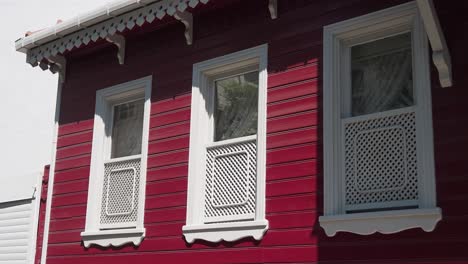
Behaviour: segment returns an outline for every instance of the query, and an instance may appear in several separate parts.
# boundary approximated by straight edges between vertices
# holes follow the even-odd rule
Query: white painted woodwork
[[[191,13],[185,12],[179,12],[179,11],[173,14],[174,18],[175,18],[183,23],[185,27],[184,36],[185,36],[187,45],[192,45],[193,43],[193,16]]]
[[[91,162],[85,230],[81,234],[85,247],[95,244],[105,247],[110,246],[118,246],[128,243],[139,245],[145,236],[144,215],[146,175],[149,133],[149,123],[151,102],[152,76],[143,78],[99,90],[96,94],[96,109],[94,121]],[[106,133],[112,126],[112,109],[115,104],[135,100],[144,98],[144,111],[141,155],[137,155],[112,159],[110,158],[111,144],[110,133]],[[128,215],[119,215],[116,220],[109,220],[105,211],[108,211],[107,205],[103,207],[103,201],[107,204],[109,196],[104,186],[105,180],[105,167],[113,164],[118,164],[117,169],[132,167],[138,175],[133,175],[136,186],[117,186],[118,188],[122,187],[129,191],[133,192],[135,211]],[[119,202],[113,199],[114,204]]]
[[[37,215],[38,211],[37,200],[31,197],[22,200],[0,203],[0,264],[5,263],[31,264],[34,262],[35,252],[37,225],[38,220]]]
[[[430,232],[441,218],[441,211],[436,205],[432,126],[431,93],[427,37],[415,1],[400,5],[324,27],[324,90],[324,103],[324,215],[319,218],[320,224],[331,237],[339,231],[344,231],[361,234],[368,234],[376,232],[393,233],[411,228],[420,227]],[[412,32],[413,76],[413,93],[415,104],[410,107],[354,117],[349,117],[345,114],[350,105],[343,99],[351,88],[350,81],[350,47],[407,32]],[[379,194],[381,190],[377,190],[372,198],[367,197],[364,204],[352,204],[356,200],[362,201],[363,197],[353,197],[355,192],[348,192],[347,173],[350,162],[349,147],[346,137],[349,133],[352,141],[358,135],[363,135],[365,128],[357,134],[352,134],[348,129],[365,122],[377,122],[378,130],[373,130],[384,136],[391,132],[402,140],[403,151],[415,151],[413,158],[417,158],[413,174],[417,174],[417,179],[408,174],[406,185],[414,184],[409,189],[416,187],[416,191],[409,191],[398,186],[392,186],[402,190],[392,197]],[[386,118],[392,118],[398,125],[386,125]],[[371,151],[375,143],[361,146]],[[403,136],[406,133],[414,133],[416,138]],[[366,169],[375,168],[374,164],[367,164]],[[385,146],[382,148],[390,150],[395,146]],[[375,182],[372,186],[379,186],[379,182]],[[380,153],[372,153],[373,157]],[[381,164],[383,169],[387,164]],[[394,190],[388,190],[389,194]]]
[[[119,63],[119,64],[123,65],[125,62],[126,42],[126,40],[124,36],[119,34],[113,34],[115,35],[108,36],[104,39],[107,39],[105,40],[113,44],[117,47],[118,51],[117,52],[117,56]]]
[[[253,237],[257,240],[261,239],[268,228],[268,222],[265,218],[265,181],[266,159],[266,124],[267,62],[268,46],[266,44],[198,63],[193,66],[192,100],[190,137],[187,212],[186,224],[182,230],[187,242],[193,243],[196,238],[212,242],[217,242],[221,240],[234,241],[246,237]],[[254,70],[259,72],[258,101],[258,112],[257,135],[243,137],[214,142],[213,138],[214,124],[213,118],[214,96],[212,81],[223,76],[242,73]],[[241,204],[236,204],[235,213],[228,213],[224,210],[223,205],[216,208],[206,201],[206,192],[213,192],[213,187],[207,189],[207,174],[212,173],[207,171],[208,155],[212,148],[221,149],[224,154],[243,153],[246,158],[256,152],[256,169],[252,172],[248,167],[244,168],[252,175],[256,175],[256,179],[248,184],[256,186],[255,202],[246,200],[246,204],[250,204],[250,208]],[[237,172],[237,181],[242,181],[242,173]],[[251,147],[252,141],[256,143],[256,148]],[[227,163],[238,162],[233,160],[226,161]],[[220,154],[216,151],[213,156]],[[248,186],[245,186],[248,194]]]
[[[435,65],[439,73],[439,79],[442,87],[449,87],[453,85],[452,74],[451,58],[444,34],[440,24],[439,19],[432,0],[416,0],[425,27],[432,49],[432,58]]]

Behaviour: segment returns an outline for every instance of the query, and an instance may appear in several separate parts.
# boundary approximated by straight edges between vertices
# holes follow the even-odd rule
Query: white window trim
[[[413,2],[404,4],[324,27],[324,88],[324,116],[324,215],[319,218],[320,223],[328,236],[334,236],[337,232],[344,231],[360,234],[385,233],[393,233],[412,228],[419,227],[428,232],[433,230],[442,217],[441,209],[436,206],[436,200],[434,168],[430,74],[429,67],[429,55],[427,37],[418,10],[417,5]],[[415,209],[346,214],[344,208],[344,198],[341,167],[342,154],[341,143],[341,88],[343,84],[339,73],[342,69],[340,53],[344,44],[357,43],[364,38],[369,39],[369,35],[376,39],[404,32],[405,28],[413,31],[413,63],[415,98],[417,110],[416,121],[418,127],[417,142],[417,154],[420,158],[418,162],[419,188],[419,207]]]
[[[150,110],[151,106],[150,98],[151,94],[152,80],[151,75],[143,78],[103,89],[96,92],[96,110],[94,120],[91,166],[90,173],[88,195],[88,200],[85,231],[80,234],[86,247],[95,244],[105,247],[112,246],[120,246],[127,243],[132,243],[139,246],[145,235],[144,220],[145,194],[149,131]],[[137,224],[134,228],[109,229],[103,230],[99,228],[101,204],[101,199],[103,184],[103,176],[101,170],[106,158],[104,156],[108,144],[106,144],[107,139],[105,133],[105,119],[108,114],[107,108],[110,102],[127,98],[133,98],[137,96],[145,97],[144,110],[142,145],[141,160],[139,197],[138,202]],[[132,159],[137,156],[131,156]]]
[[[267,85],[267,69],[268,45],[259,46],[198,63],[193,66],[192,100],[189,161],[187,213],[186,224],[183,228],[183,233],[187,242],[192,243],[197,239],[215,242],[223,240],[228,241],[234,241],[246,237],[252,237],[257,240],[261,240],[268,227],[268,222],[265,218],[265,183],[266,161],[266,127]],[[207,135],[211,136],[210,127],[206,125],[209,119],[204,96],[209,95],[207,84],[210,76],[217,75],[253,64],[258,65],[259,78],[257,145],[257,186],[255,219],[251,221],[220,223],[204,224],[203,220],[205,165],[205,149],[205,143],[210,141]]]

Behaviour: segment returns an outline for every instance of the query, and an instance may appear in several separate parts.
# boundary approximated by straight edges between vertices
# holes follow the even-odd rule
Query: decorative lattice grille
[[[102,201],[101,208],[100,222],[102,226],[123,225],[133,223],[137,221],[139,187],[141,158],[114,162],[109,162],[105,164],[104,173],[104,180]]]
[[[221,146],[207,148],[206,186],[205,191],[205,206],[204,215],[205,223],[237,221],[253,219],[255,214],[256,186],[256,140],[251,141]]]
[[[414,112],[371,118],[364,120],[348,122],[344,124],[345,134],[345,146],[346,210],[373,210],[377,209],[417,205],[418,193],[418,182],[416,144],[416,120]]]

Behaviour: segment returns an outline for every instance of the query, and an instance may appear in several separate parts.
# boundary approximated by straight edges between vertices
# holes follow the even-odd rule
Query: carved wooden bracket
[[[50,64],[49,65],[49,70],[54,74],[58,72],[59,74],[59,78],[60,82],[63,82],[65,80],[66,66],[66,59],[65,57],[61,55],[56,55],[58,56],[52,56],[47,58]]]
[[[433,61],[439,73],[439,79],[442,87],[449,87],[453,85],[452,76],[451,58],[445,39],[437,14],[433,4],[433,0],[417,0],[417,2],[422,19],[433,51],[432,56]]]
[[[278,18],[278,0],[269,0],[269,2],[268,7],[270,12],[271,18],[271,19],[275,19]]]
[[[184,34],[186,39],[187,45],[192,45],[193,41],[193,16],[191,13],[185,12],[180,12],[178,11],[173,14],[174,18],[182,22],[185,26],[185,30]]]
[[[125,61],[125,56],[126,42],[125,37],[119,34],[113,34],[115,35],[107,36],[105,40],[115,45],[118,49],[117,56],[119,63],[119,64],[123,65]]]

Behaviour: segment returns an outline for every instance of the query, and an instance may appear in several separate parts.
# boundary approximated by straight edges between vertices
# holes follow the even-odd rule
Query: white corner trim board
[[[267,44],[237,52],[198,63],[193,65],[192,103],[190,137],[189,166],[186,225],[182,229],[185,238],[188,243],[192,243],[197,239],[213,242],[226,241],[234,241],[248,236],[260,241],[268,228],[268,222],[265,218],[265,182],[266,160],[266,120],[267,62]],[[214,81],[218,79],[258,71],[258,112],[257,135],[253,135],[218,141],[214,141],[214,122],[210,113],[214,110]],[[247,190],[245,196],[235,198],[244,202],[235,204],[217,205],[212,205],[215,189],[214,184],[206,185],[215,179],[214,172],[206,169],[209,163],[214,167],[216,157],[224,157],[233,156],[240,153],[246,156],[245,174],[247,179],[244,184]],[[235,166],[233,161],[226,166]],[[251,167],[247,164],[257,164]]]
[[[439,19],[432,0],[416,0],[431,45],[433,52],[432,57],[435,65],[439,73],[439,79],[442,87],[449,87],[453,85],[452,74],[451,57],[448,49],[443,31],[440,24]]]
[[[319,218],[320,224],[324,229],[328,236],[334,236],[337,232],[344,231],[364,235],[372,234],[377,232],[385,234],[389,234],[398,232],[412,228],[422,228],[425,232],[430,232],[434,230],[437,223],[441,220],[442,216],[441,210],[438,207],[433,209],[415,209],[379,212],[361,213],[333,216],[322,216]]]
[[[411,228],[420,227],[426,231],[432,231],[442,216],[441,210],[436,205],[435,174],[434,168],[432,118],[429,59],[427,36],[415,1],[329,25],[324,28],[324,90],[323,102],[324,108],[324,215],[319,218],[320,224],[331,237],[337,232],[344,231],[360,234],[383,233],[392,233]],[[350,112],[351,98],[350,72],[351,68],[351,47],[393,36],[408,34],[412,35],[411,40],[413,93],[414,103],[408,107],[367,114],[353,117]],[[348,143],[363,133],[371,132],[398,131],[405,135],[397,139],[404,143],[401,148],[405,162],[397,164],[407,164],[409,160],[413,160],[411,170],[411,182],[408,175],[409,167],[402,168],[398,177],[404,178],[404,184],[398,188],[382,189],[376,187],[368,191],[353,187],[359,172],[356,168],[356,144]],[[389,176],[381,170],[362,175],[361,181],[377,187],[382,178]],[[361,149],[360,155],[382,155],[366,149]],[[373,146],[387,141],[368,141],[364,146]],[[383,168],[388,165],[382,161]],[[384,138],[384,134],[377,134]],[[395,170],[400,168],[389,167]]]
[[[110,246],[118,246],[128,243],[139,245],[145,235],[144,220],[144,215],[146,176],[150,111],[151,103],[152,75],[96,91],[96,110],[94,120],[89,187],[88,192],[85,230],[81,234],[85,246],[88,247],[93,244],[105,247]],[[143,122],[141,154],[122,157],[111,159],[111,137],[107,132],[112,126],[114,105],[144,99]],[[109,197],[109,189],[111,185],[110,174],[114,172],[133,171],[133,187],[124,190],[133,192],[131,197],[139,197],[133,201],[129,212],[109,214],[107,206]],[[115,185],[114,188],[128,188],[128,186]],[[120,202],[118,198],[113,203]],[[105,182],[107,176],[107,185]]]

